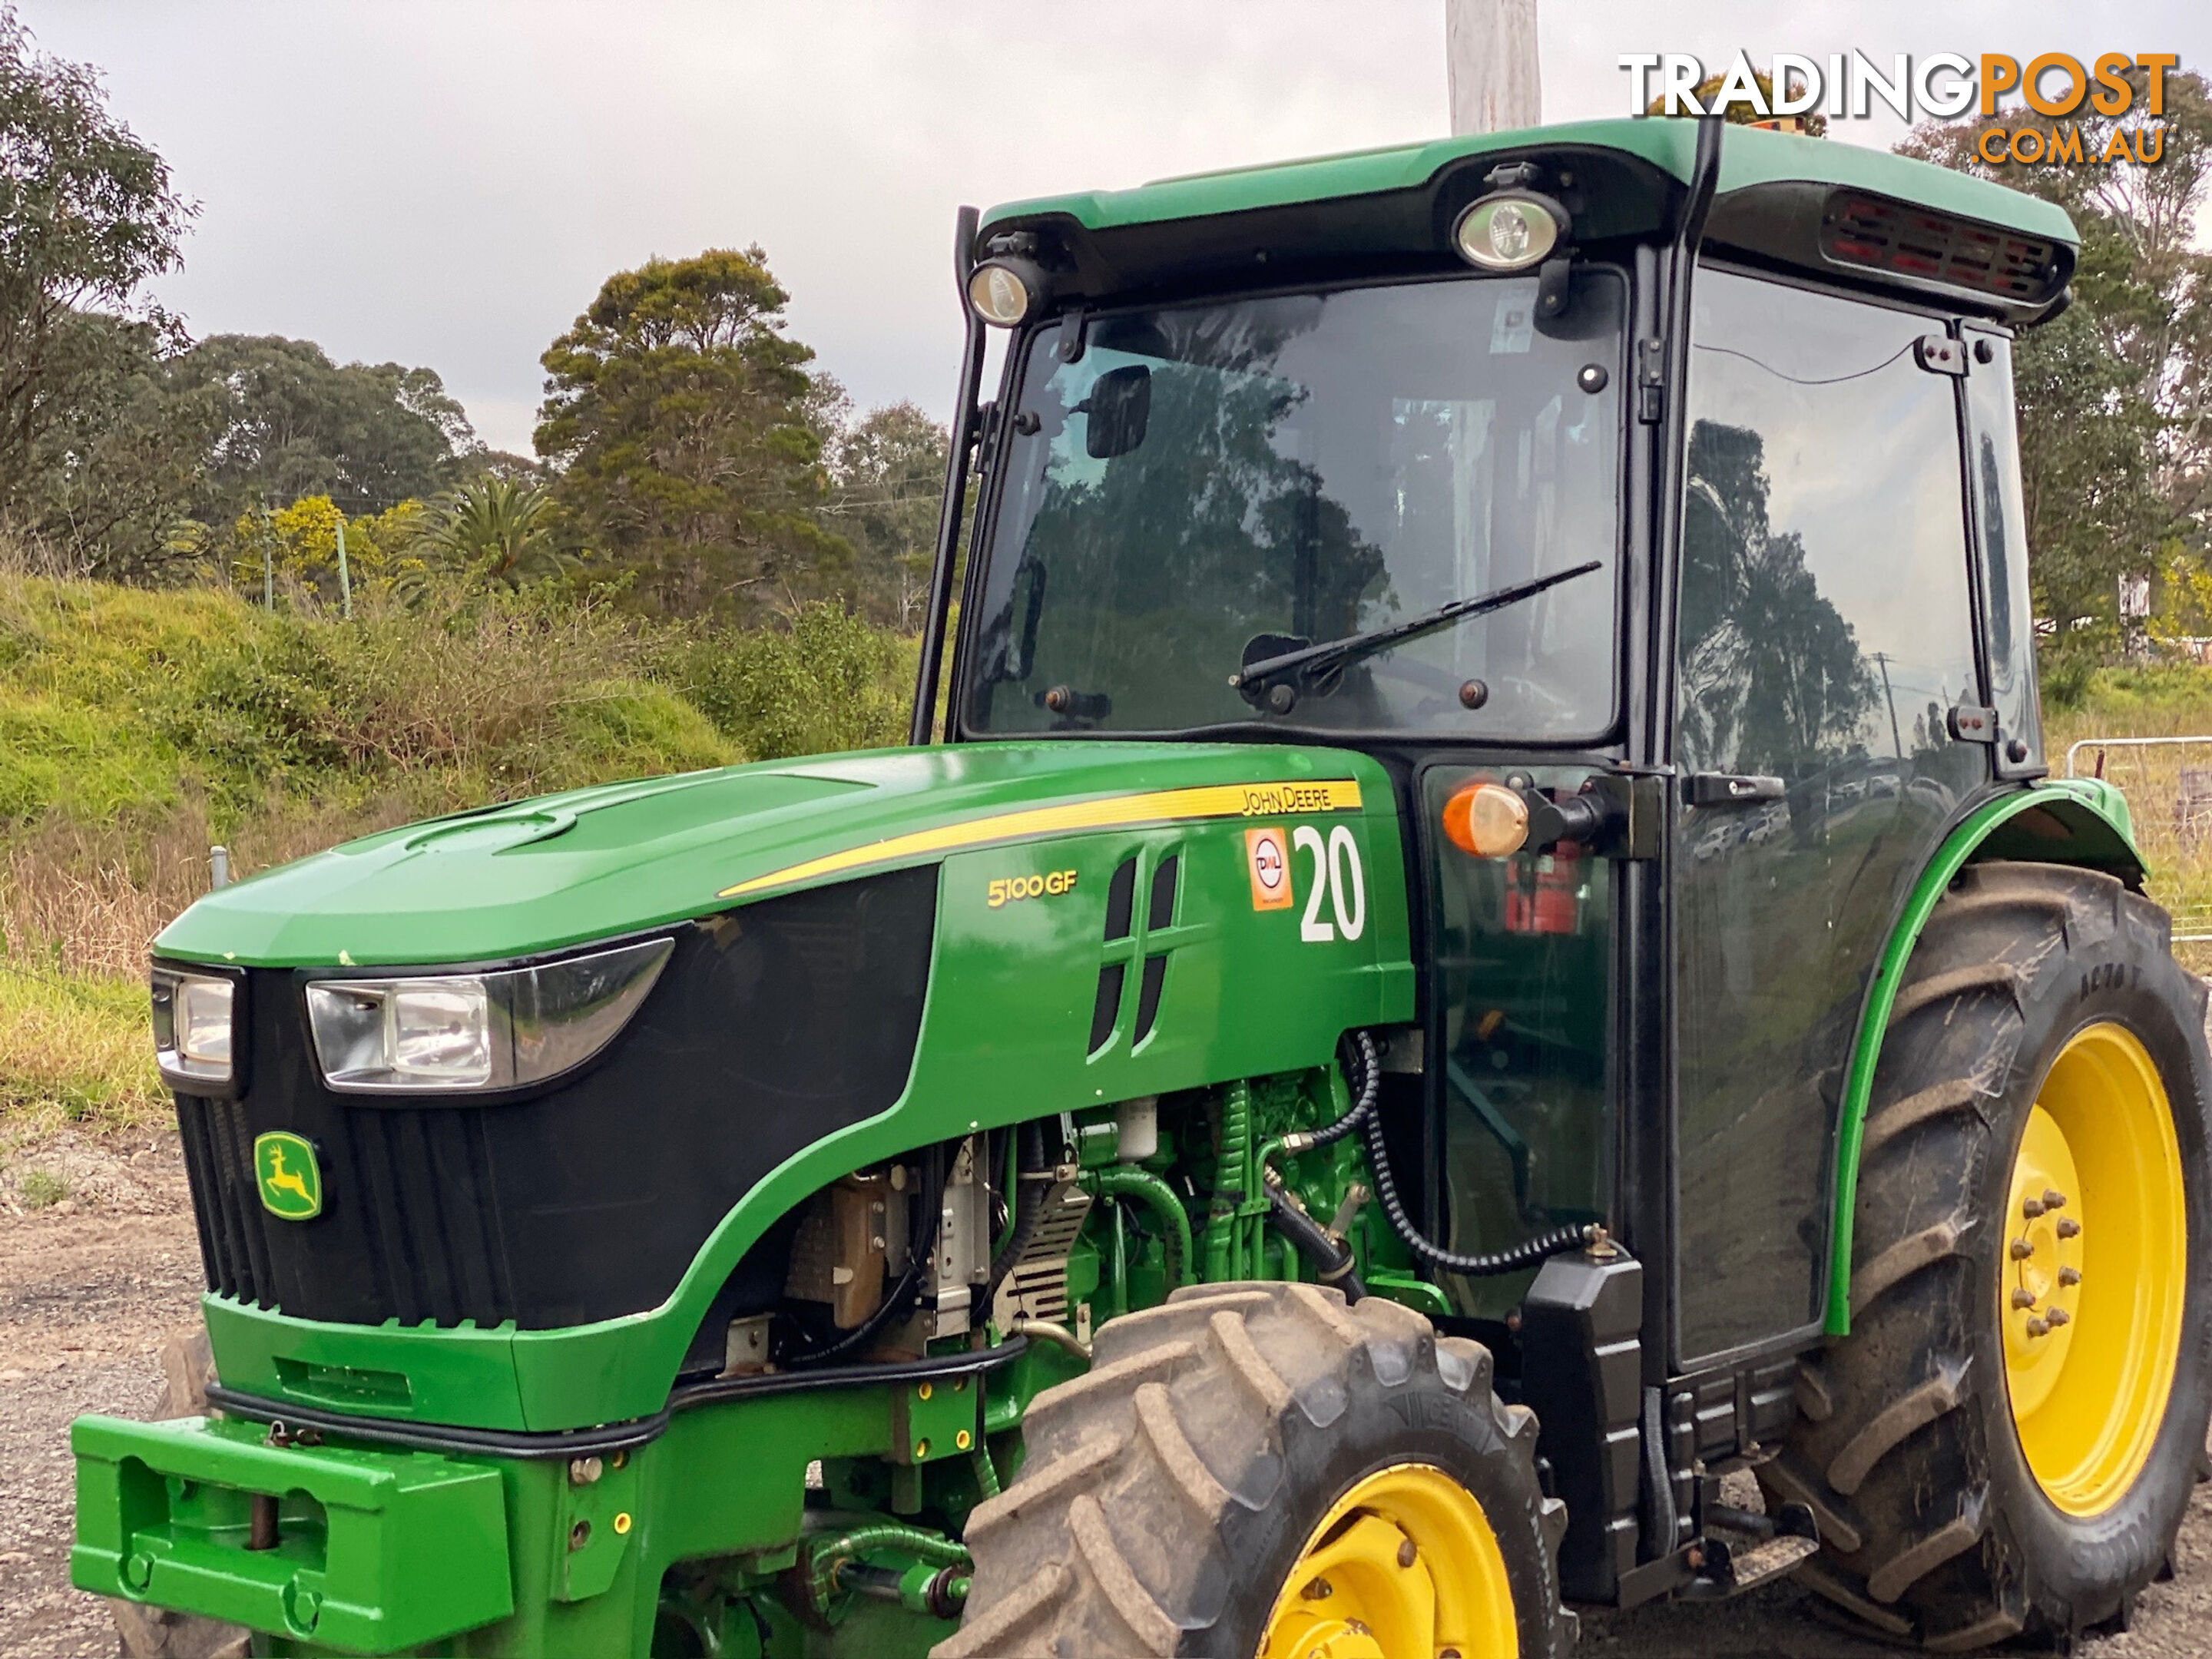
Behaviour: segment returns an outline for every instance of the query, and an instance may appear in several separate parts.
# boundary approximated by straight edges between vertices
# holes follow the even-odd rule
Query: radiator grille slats
[[[362,1266],[373,1280],[377,1303],[404,1324],[455,1325],[467,1320],[489,1328],[515,1316],[515,1298],[496,1224],[479,1114],[461,1110],[397,1110],[370,1108],[343,1114],[343,1168],[357,1204],[365,1248]],[[276,1308],[283,1303],[272,1274],[270,1227],[295,1225],[269,1218],[258,1201],[251,1140],[239,1103],[187,1098],[179,1101],[179,1119],[209,1287],[246,1304]],[[402,1169],[436,1172],[432,1179],[401,1180]]]
[[[194,1195],[194,1212],[208,1285],[211,1291],[252,1298],[241,1287],[250,1278],[239,1265],[243,1260],[242,1245],[234,1242],[226,1212],[232,1195],[224,1189],[227,1173],[215,1151],[210,1116],[210,1102],[181,1096],[177,1103],[188,1179]]]
[[[262,1236],[261,1211],[254,1188],[250,1137],[245,1133],[242,1108],[238,1102],[190,1097],[179,1100],[180,1129],[187,1151],[188,1176],[193,1186],[204,1256],[210,1289],[249,1304],[269,1306],[271,1302],[268,1243]]]
[[[403,1323],[495,1325],[515,1316],[515,1297],[495,1226],[495,1209],[482,1142],[480,1113],[452,1109],[401,1110],[357,1109],[348,1113],[347,1143],[361,1181],[364,1224],[377,1296]],[[402,1170],[418,1172],[412,1181],[400,1178]]]

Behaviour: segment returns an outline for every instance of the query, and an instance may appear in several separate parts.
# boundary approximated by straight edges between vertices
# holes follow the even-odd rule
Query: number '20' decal
[[[1363,935],[1366,917],[1364,872],[1358,844],[1348,826],[1339,824],[1331,829],[1326,841],[1318,829],[1302,823],[1292,833],[1293,850],[1310,853],[1314,862],[1308,901],[1301,922],[1300,935],[1304,942],[1329,943],[1338,939],[1354,941]],[[1321,916],[1325,900],[1334,915],[1334,924]]]

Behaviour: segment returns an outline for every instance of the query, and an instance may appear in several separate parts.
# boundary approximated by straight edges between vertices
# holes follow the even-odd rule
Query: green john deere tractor
[[[198,1415],[79,1421],[76,1584],[124,1601],[126,1651],[180,1652],[244,1626],[253,1652],[743,1656],[1200,1654],[1237,1659],[1556,1659],[1583,1605],[1721,1597],[1791,1571],[1874,1631],[1943,1652],[2112,1622],[2167,1562],[2212,1413],[2205,992],[2176,966],[2117,791],[2049,777],[2041,749],[2010,374],[2012,339],[2065,303],[2074,233],[2050,204],[1887,154],[1738,127],[1649,119],[1512,132],[1015,204],[959,224],[967,342],[911,747],[609,786],[395,830],[211,894],[157,942],[153,1024],[181,1124],[206,1267],[213,1372]]]

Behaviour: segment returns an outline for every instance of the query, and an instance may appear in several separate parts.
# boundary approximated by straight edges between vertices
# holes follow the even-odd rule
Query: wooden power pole
[[[1451,128],[1455,136],[1537,125],[1541,121],[1535,0],[1445,0],[1446,48]]]

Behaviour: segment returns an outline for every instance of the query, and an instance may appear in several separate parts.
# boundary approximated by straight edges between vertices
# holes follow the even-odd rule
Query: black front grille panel
[[[927,979],[937,892],[934,867],[889,874],[763,902],[686,928],[646,1005],[598,1064],[523,1100],[478,1104],[444,1097],[422,1105],[329,1091],[313,1063],[299,974],[256,969],[246,1093],[237,1102],[180,1097],[178,1108],[208,1282],[215,1291],[301,1317],[347,1322],[559,1328],[647,1310],[665,1299],[715,1224],[758,1180],[793,1152],[894,1103],[910,1070]],[[260,1205],[252,1164],[253,1136],[270,1129],[293,1130],[314,1144],[324,1176],[324,1213],[304,1224],[276,1218]]]
[[[465,1317],[492,1325],[519,1316],[504,1241],[494,1223],[498,1209],[482,1109],[410,1110],[353,1110],[345,1115],[346,1140],[338,1162],[357,1184],[378,1296],[402,1323],[455,1324]]]
[[[374,1299],[365,1309],[407,1324],[456,1325],[465,1319],[494,1326],[518,1315],[503,1241],[490,1219],[495,1213],[481,1109],[434,1108],[404,1111],[341,1109],[337,1147],[314,1136],[327,1172],[343,1170]],[[304,1285],[288,1298],[272,1261],[280,1256],[290,1268],[299,1225],[269,1215],[258,1202],[245,1103],[183,1097],[178,1106],[210,1287],[251,1304],[276,1306],[301,1299]]]
[[[244,1107],[234,1101],[179,1096],[178,1103],[180,1131],[209,1287],[247,1302],[259,1302],[270,1276],[267,1247],[251,1165],[251,1134],[245,1127]]]

